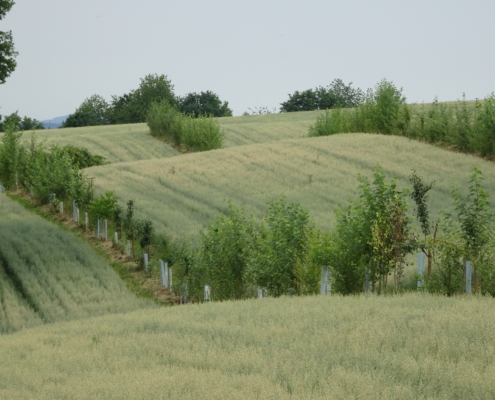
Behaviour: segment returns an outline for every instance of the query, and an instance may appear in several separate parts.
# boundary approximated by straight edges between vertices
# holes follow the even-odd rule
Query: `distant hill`
[[[59,128],[66,119],[67,119],[68,115],[64,116],[62,116],[54,118],[50,120],[45,120],[41,121],[46,129],[54,129]]]

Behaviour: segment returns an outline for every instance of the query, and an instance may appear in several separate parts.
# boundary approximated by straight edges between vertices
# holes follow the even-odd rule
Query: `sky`
[[[465,93],[467,99],[483,98],[495,91],[495,0],[308,0],[304,1],[283,0],[183,0],[179,1],[157,0],[16,0],[16,4],[0,23],[0,31],[11,30],[18,55],[16,69],[4,85],[0,85],[0,115],[7,115],[18,110],[19,115],[44,120],[73,113],[86,98],[98,93],[110,102],[112,95],[121,95],[137,88],[141,79],[148,74],[166,75],[172,82],[176,95],[211,90],[228,103],[235,115],[260,107],[277,108],[294,92],[328,85],[336,78],[365,90],[385,78],[401,88],[409,103],[431,102],[437,96],[440,101],[457,100]]]

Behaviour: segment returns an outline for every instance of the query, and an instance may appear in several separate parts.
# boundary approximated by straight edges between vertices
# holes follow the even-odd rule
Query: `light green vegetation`
[[[71,145],[79,147],[87,148],[91,153],[103,156],[113,163],[156,158],[171,157],[181,153],[164,142],[157,140],[150,135],[147,125],[143,124],[114,125],[76,128],[52,129],[36,131],[36,136],[40,142],[46,139],[47,146],[54,144],[60,146]],[[28,130],[23,136],[23,140],[30,140],[30,135]]]
[[[224,148],[249,144],[270,142],[271,141],[306,137],[309,128],[316,120],[318,115],[324,113],[324,111],[311,111],[307,112],[301,112],[285,113],[262,115],[255,115],[236,117],[220,118],[219,121],[221,126],[225,132]]]
[[[489,193],[493,193],[495,189],[495,165],[469,155],[453,153],[439,148],[400,137],[362,134],[348,134],[326,137],[284,140],[274,142],[242,146],[177,157],[116,164],[89,168],[88,174],[95,177],[97,192],[115,191],[123,202],[131,198],[136,201],[136,217],[152,220],[158,233],[169,233],[173,237],[197,234],[205,224],[226,211],[228,199],[232,199],[234,204],[245,208],[246,213],[259,217],[267,211],[267,201],[276,199],[284,193],[290,201],[299,201],[315,220],[317,227],[327,230],[334,226],[334,209],[345,206],[349,197],[357,195],[357,174],[371,176],[376,165],[380,164],[388,178],[398,177],[398,187],[409,187],[408,178],[414,168],[428,182],[437,181],[431,193],[431,208],[435,217],[441,209],[449,210],[451,203],[451,186],[455,184],[466,187],[474,163],[483,171]]]
[[[148,310],[51,325],[0,337],[0,398],[13,400],[30,398],[43,399],[201,399],[399,399],[403,400],[434,399],[495,399],[495,323],[492,299],[475,297],[449,298],[409,294],[404,296],[300,297],[215,303]]]
[[[0,193],[0,334],[45,323],[133,310],[146,306],[148,302],[140,301],[126,289],[125,285],[103,260],[82,240],[26,210],[22,206]]]

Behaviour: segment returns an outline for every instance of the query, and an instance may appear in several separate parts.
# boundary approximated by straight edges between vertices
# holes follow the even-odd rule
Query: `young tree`
[[[428,185],[424,183],[421,177],[413,170],[409,180],[413,187],[410,196],[414,201],[416,205],[415,213],[416,217],[420,224],[424,239],[424,243],[420,244],[422,250],[428,258],[427,276],[430,277],[432,272],[432,263],[434,255],[432,248],[432,245],[428,245],[428,237],[432,232],[432,228],[427,203],[428,197],[428,193],[434,185],[434,181]],[[436,238],[439,223],[438,220],[433,229],[433,236],[432,241],[434,242]]]
[[[17,65],[15,58],[18,54],[15,50],[11,31],[0,31],[0,84],[4,84],[6,80],[11,74],[15,69]],[[4,18],[7,12],[9,12],[11,8],[15,3],[13,0],[0,0],[0,21]]]

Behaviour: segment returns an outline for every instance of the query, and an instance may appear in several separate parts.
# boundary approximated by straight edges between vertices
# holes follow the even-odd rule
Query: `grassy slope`
[[[132,310],[145,306],[145,302],[139,301],[127,289],[124,284],[110,267],[82,240],[26,210],[20,205],[0,193],[0,333],[6,333],[49,322],[61,321]]]
[[[39,141],[45,140],[48,146],[54,144],[61,146],[68,145],[72,145],[86,148],[93,153],[106,157],[109,161],[113,163],[174,156],[180,154],[179,152],[167,144],[156,140],[149,134],[149,130],[146,124],[131,124],[127,125],[118,125],[94,127],[71,128],[36,131],[36,135]],[[30,132],[26,132],[23,136],[25,140],[30,140]]]
[[[136,202],[137,217],[151,219],[159,232],[167,232],[173,236],[196,234],[202,226],[226,210],[229,198],[258,218],[267,208],[266,202],[285,194],[289,200],[299,201],[311,214],[320,228],[331,228],[334,220],[334,210],[345,205],[349,197],[355,195],[358,183],[356,179],[359,173],[368,176],[372,175],[374,166],[380,163],[388,177],[399,177],[399,187],[410,187],[407,179],[413,168],[428,181],[436,180],[431,196],[432,209],[436,216],[442,208],[448,209],[451,203],[450,193],[452,185],[457,184],[466,188],[473,164],[479,165],[486,177],[486,184],[491,194],[495,193],[495,165],[469,155],[453,153],[436,147],[403,138],[378,135],[351,134],[317,138],[293,139],[235,147],[165,159],[148,160],[97,167],[87,170],[94,177],[98,191],[113,190],[120,195],[123,201],[133,198]]]
[[[33,398],[40,399],[200,399],[399,399],[403,400],[432,399],[495,399],[495,323],[492,299],[472,297],[449,298],[409,294],[398,297],[312,297],[269,299],[205,304],[148,310],[41,327],[0,338],[0,398],[13,400]]]

